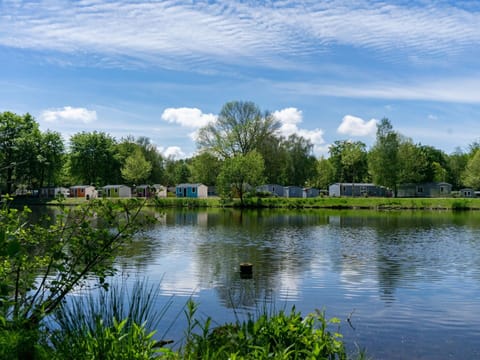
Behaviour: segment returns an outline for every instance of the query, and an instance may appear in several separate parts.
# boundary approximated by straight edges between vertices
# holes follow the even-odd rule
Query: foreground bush
[[[338,319],[326,320],[323,312],[318,311],[303,318],[294,308],[288,313],[281,311],[271,315],[264,313],[260,315],[255,319],[250,318],[246,321],[229,324],[210,329],[211,321],[210,317],[204,322],[200,322],[194,318],[196,306],[193,302],[188,302],[186,311],[189,324],[186,336],[186,342],[179,352],[166,352],[165,356],[170,359],[330,359],[346,359],[347,357],[344,345],[341,340],[342,336],[338,333],[327,330],[328,325],[339,323]],[[195,333],[198,329],[201,333]]]

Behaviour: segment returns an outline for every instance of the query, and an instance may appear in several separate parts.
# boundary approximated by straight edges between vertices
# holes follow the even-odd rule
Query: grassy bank
[[[217,197],[213,197],[205,199],[183,198],[178,198],[171,197],[167,198],[149,199],[146,205],[161,208],[208,208],[231,207],[262,208],[307,209],[359,209],[382,210],[480,210],[480,199],[472,198],[391,198],[359,197],[355,198],[341,197],[293,198],[278,198],[250,197],[246,198],[242,205],[239,199],[231,199],[224,200]],[[15,201],[20,205],[59,205],[58,201],[53,199],[19,198]],[[61,203],[68,206],[72,206],[84,204],[87,200],[80,198],[66,198],[61,201]]]

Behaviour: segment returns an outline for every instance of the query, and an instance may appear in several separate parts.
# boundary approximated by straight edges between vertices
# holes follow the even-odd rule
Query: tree
[[[414,144],[411,139],[406,139],[400,143],[398,149],[398,177],[397,179],[398,183],[420,183],[433,181],[433,171],[430,178],[430,165],[426,155],[421,146]]]
[[[463,174],[466,168],[468,162],[469,156],[468,154],[463,152],[460,148],[457,148],[454,153],[450,154],[447,158],[447,182],[451,183],[453,189],[458,190],[464,187],[463,180]]]
[[[149,176],[152,170],[152,166],[150,162],[146,160],[140,148],[136,148],[133,154],[126,158],[125,162],[121,170],[122,177],[128,182],[132,184],[139,184],[145,181]]]
[[[208,186],[212,186],[216,185],[216,181],[221,169],[222,163],[217,157],[208,152],[203,152],[192,159],[191,164],[192,182],[197,183],[202,183]]]
[[[262,113],[258,106],[251,102],[233,101],[225,104],[222,108],[216,122],[211,123],[200,129],[197,142],[202,150],[206,150],[222,159],[230,158],[236,155],[245,155],[254,150],[258,150],[262,143],[273,134],[278,129],[279,125],[269,113]]]
[[[333,145],[331,145],[329,149],[330,157],[330,162],[334,170],[334,178],[340,182],[350,182],[352,183],[362,181],[368,177],[368,165],[366,147],[364,143],[359,141],[355,142],[347,140],[340,141],[335,141]]]
[[[305,186],[308,181],[309,180],[315,177],[316,171],[316,159],[313,155],[313,144],[308,140],[300,136],[295,134],[291,135],[282,143],[286,159],[284,166],[284,184],[301,186]]]
[[[46,184],[50,186],[60,183],[60,179],[65,153],[65,147],[60,133],[52,131],[48,131],[41,134],[37,148],[37,168],[35,174],[37,185],[41,188]]]
[[[95,131],[90,133],[84,132],[73,135],[70,140],[70,167],[71,175],[79,182],[85,184],[102,185],[113,182],[117,182],[121,179],[120,168],[120,163],[117,158],[115,149],[116,141],[110,136],[105,133]]]
[[[463,175],[462,180],[465,185],[474,189],[480,189],[480,152],[478,149],[473,156],[473,157],[469,159]]]
[[[151,143],[150,139],[147,137],[137,137],[136,143],[142,150],[144,156],[146,160],[150,163],[152,168],[149,176],[146,180],[152,184],[163,184],[165,176],[164,169],[164,158],[155,145]]]
[[[220,193],[222,197],[233,197],[234,194],[238,195],[243,206],[244,195],[250,188],[258,185],[263,181],[264,163],[262,156],[255,151],[253,151],[244,155],[239,155],[226,159],[223,165],[217,181]]]
[[[7,193],[11,193],[13,189],[13,178],[16,171],[22,178],[22,166],[24,160],[20,160],[22,153],[22,148],[21,143],[26,144],[26,137],[33,132],[38,130],[38,125],[30,114],[20,115],[10,112],[0,113],[0,176],[3,183],[3,186]]]
[[[321,158],[317,160],[317,173],[318,175],[316,181],[312,185],[320,189],[328,189],[330,184],[336,181],[335,180],[334,173],[334,169],[329,159],[322,156]]]
[[[385,186],[394,190],[394,196],[397,196],[398,172],[398,168],[399,135],[394,131],[390,122],[387,118],[383,118],[377,126],[376,142],[368,155],[368,164],[370,173],[375,184]]]

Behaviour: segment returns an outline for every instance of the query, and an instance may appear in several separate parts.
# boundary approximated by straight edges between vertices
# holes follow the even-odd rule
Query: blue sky
[[[465,149],[480,137],[480,1],[430,1],[326,0],[232,1],[78,0],[48,0],[40,1],[0,0],[0,110],[33,114],[43,130],[49,129],[61,132],[66,140],[73,134],[83,131],[105,131],[118,139],[128,135],[149,137],[164,154],[179,157],[191,156],[197,149],[194,139],[198,128],[215,119],[223,104],[232,100],[248,100],[271,112],[282,123],[281,134],[298,133],[314,142],[316,156],[328,154],[328,146],[335,140],[360,140],[371,146],[375,140],[376,122],[387,116],[397,131],[419,143],[436,147],[450,154],[457,146]]]

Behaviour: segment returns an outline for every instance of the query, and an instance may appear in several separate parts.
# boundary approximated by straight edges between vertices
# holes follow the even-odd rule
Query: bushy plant
[[[187,359],[326,359],[330,360],[347,358],[341,334],[327,330],[328,326],[339,322],[338,318],[327,320],[323,312],[317,311],[303,318],[293,307],[289,313],[282,311],[271,314],[264,313],[254,318],[250,318],[246,321],[225,325],[211,329],[211,318],[201,323],[194,318],[196,308],[195,304],[191,303],[187,305],[188,328],[185,345],[180,352],[182,358]],[[201,332],[195,332],[195,328]]]

